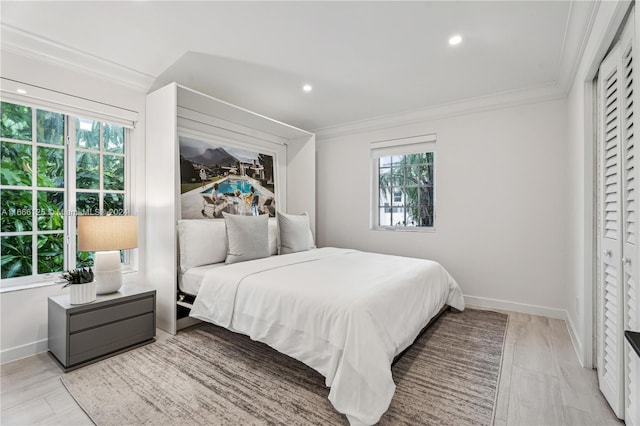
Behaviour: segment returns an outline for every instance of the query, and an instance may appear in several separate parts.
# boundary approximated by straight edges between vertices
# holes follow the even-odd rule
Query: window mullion
[[[76,268],[76,216],[77,212],[76,197],[76,169],[75,165],[76,161],[76,135],[75,120],[72,120],[70,116],[65,116],[66,126],[66,133],[65,138],[66,142],[65,175],[65,204],[67,213],[65,224],[66,228],[65,261],[67,271]]]
[[[100,215],[104,214],[105,210],[104,201],[105,196],[104,179],[104,155],[105,151],[104,146],[104,124],[100,123],[98,152],[99,150],[99,207]]]
[[[125,209],[129,215],[133,214],[132,210],[133,202],[132,197],[133,192],[131,191],[133,178],[132,180],[133,171],[132,173],[132,167],[130,167],[130,160],[132,157],[131,152],[132,150],[130,140],[130,129],[125,129],[123,137],[124,139],[124,149],[123,153],[124,157],[125,184],[124,189],[125,193],[124,204]]]
[[[32,275],[38,275],[38,230],[37,213],[38,209],[37,196],[38,192],[37,187],[37,178],[38,174],[37,165],[38,148],[36,143],[37,137],[37,109],[33,107],[31,111],[32,119],[31,162],[31,178],[31,190],[32,200],[31,204],[32,238],[32,250],[31,254],[32,270]]]
[[[132,177],[133,173],[130,164],[131,154],[132,150],[130,142],[130,129],[125,128],[123,136],[124,148],[123,152],[124,158],[123,157],[124,165],[124,206],[126,216],[127,215],[133,215],[132,206],[133,205],[132,198]],[[137,255],[137,250],[124,250],[124,263],[130,267],[137,267],[138,262]]]

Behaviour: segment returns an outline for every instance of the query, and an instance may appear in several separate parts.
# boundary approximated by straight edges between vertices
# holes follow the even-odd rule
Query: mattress
[[[310,366],[323,375],[330,389],[329,399],[337,411],[344,414],[352,425],[375,424],[390,404],[395,388],[391,373],[393,358],[413,342],[423,327],[447,304],[459,310],[464,310],[464,300],[458,285],[442,266],[432,261],[333,248],[322,248],[228,265],[223,269],[209,271],[205,273],[190,316],[248,335]]]
[[[204,276],[210,271],[226,266],[224,262],[190,268],[179,276],[179,289],[183,292],[193,296],[197,295],[201,286]]]

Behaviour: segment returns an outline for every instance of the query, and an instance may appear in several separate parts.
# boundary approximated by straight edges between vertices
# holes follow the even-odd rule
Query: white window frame
[[[414,136],[374,142],[370,143],[371,179],[371,187],[370,230],[376,230],[410,232],[435,232],[436,228],[436,207],[437,203],[436,194],[437,187],[436,180],[436,150],[437,134],[426,134]],[[433,165],[434,169],[433,176],[433,226],[384,226],[379,224],[380,193],[379,182],[379,161],[380,157],[395,156],[422,153],[427,152],[433,153]]]
[[[133,204],[132,166],[135,162],[134,151],[131,146],[134,139],[135,124],[137,120],[137,113],[116,107],[16,82],[2,78],[2,87],[0,101],[31,107],[34,118],[36,114],[35,110],[46,110],[66,115],[64,148],[65,152],[65,186],[59,189],[65,192],[65,217],[63,231],[65,238],[64,269],[74,268],[76,264],[76,217],[72,214],[76,209],[75,168],[69,167],[71,160],[75,161],[76,147],[71,145],[69,135],[74,126],[70,121],[78,117],[123,126],[125,146],[124,153],[125,171],[124,207],[128,214],[138,211]],[[60,280],[57,273],[46,273],[0,280],[0,293],[28,288],[59,284]],[[124,272],[135,272],[138,267],[138,249],[125,250]],[[101,144],[98,151],[92,151],[100,156],[100,178],[102,184],[103,174],[103,155],[119,155],[103,151],[103,138],[101,125],[100,138]],[[32,244],[37,244],[37,234],[54,233],[56,231],[39,231],[35,229],[30,232],[34,236]],[[92,191],[99,194],[101,212],[103,208],[103,198],[105,191],[100,184],[101,189]],[[34,199],[37,197],[37,187],[30,186]],[[32,144],[32,146],[41,145],[32,138],[32,142],[24,141],[19,142]],[[32,163],[37,161],[35,151],[32,155]],[[71,181],[74,188],[68,187]],[[33,122],[33,130],[35,133],[35,122]],[[37,262],[37,257],[32,258]]]

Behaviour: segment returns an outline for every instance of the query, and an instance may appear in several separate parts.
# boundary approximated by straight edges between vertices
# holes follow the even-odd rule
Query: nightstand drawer
[[[69,336],[69,365],[73,365],[88,360],[92,359],[146,340],[151,339],[155,336],[155,328],[154,313],[152,312],[143,315],[73,334]]]
[[[72,333],[94,327],[132,317],[146,313],[153,312],[154,308],[154,297],[148,297],[146,298],[132,301],[115,306],[111,306],[97,309],[92,311],[71,315],[69,321],[69,332]]]

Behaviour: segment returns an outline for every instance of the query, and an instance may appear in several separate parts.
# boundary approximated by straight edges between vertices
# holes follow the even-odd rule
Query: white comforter
[[[346,415],[351,424],[375,424],[388,408],[395,390],[391,369],[393,358],[412,343],[420,331],[445,304],[463,311],[464,303],[459,286],[442,266],[432,261],[333,248],[322,248],[309,251],[239,263],[212,270],[205,276],[191,311],[192,316],[250,336],[308,365],[326,377],[326,385],[330,387],[329,399],[337,411]]]

